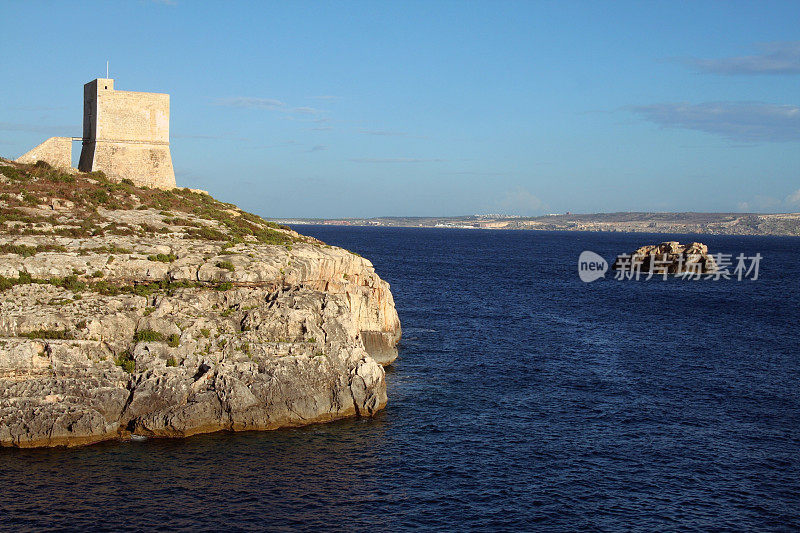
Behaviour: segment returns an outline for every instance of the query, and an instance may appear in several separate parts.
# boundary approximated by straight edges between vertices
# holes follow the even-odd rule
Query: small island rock
[[[713,273],[717,271],[717,266],[713,256],[708,253],[708,246],[698,242],[693,242],[683,245],[676,241],[669,241],[654,245],[648,245],[640,247],[632,254],[624,254],[617,257],[612,266],[613,270],[631,270],[634,265],[639,265],[640,272],[648,272],[663,273],[665,269],[668,274],[696,273],[700,274]]]

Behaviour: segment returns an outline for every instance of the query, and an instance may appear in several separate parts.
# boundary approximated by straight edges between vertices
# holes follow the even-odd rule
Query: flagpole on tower
[[[106,64],[107,68],[106,77],[108,80],[109,74],[109,62],[107,59],[107,66]]]

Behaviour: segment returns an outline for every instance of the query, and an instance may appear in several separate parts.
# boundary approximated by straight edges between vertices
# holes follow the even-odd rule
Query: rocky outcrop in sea
[[[641,272],[652,272],[672,274],[683,274],[687,273],[700,274],[713,273],[717,271],[717,266],[713,256],[709,254],[707,245],[697,242],[682,245],[677,241],[668,241],[655,245],[648,245],[640,247],[632,254],[624,254],[617,257],[612,266],[614,270],[629,270],[637,269]]]
[[[327,421],[353,416],[371,416],[387,404],[384,366],[394,360],[401,331],[391,292],[367,259],[276,225],[202,193],[183,189],[164,191],[108,181],[102,175],[60,172],[43,165],[17,165],[0,160],[0,446],[73,446],[134,436],[178,437],[223,430],[263,430]]]

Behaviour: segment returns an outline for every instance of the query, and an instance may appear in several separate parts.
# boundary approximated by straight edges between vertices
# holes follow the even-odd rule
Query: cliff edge
[[[378,277],[370,261],[340,248],[332,247],[190,189],[159,190],[108,181],[102,174],[55,171],[46,164],[22,165],[0,158],[0,447],[71,446],[134,436],[175,437],[222,430],[263,430],[357,416],[371,416],[387,404],[384,365],[394,360],[401,330],[389,285]]]

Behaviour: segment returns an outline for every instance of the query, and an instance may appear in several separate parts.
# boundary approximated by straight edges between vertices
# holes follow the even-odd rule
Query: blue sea
[[[78,449],[0,450],[0,524],[4,529],[183,530],[391,531],[408,529],[508,531],[551,530],[797,530],[800,523],[800,239],[792,238],[305,226],[295,229],[367,256],[391,286],[404,330],[399,359],[387,371],[389,406],[376,417],[263,433],[221,433],[184,439],[102,444]],[[611,262],[615,255],[664,240],[703,241],[714,252],[762,256],[758,280],[615,280],[611,274],[590,284],[579,280],[576,262],[581,251],[592,250]]]

